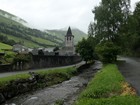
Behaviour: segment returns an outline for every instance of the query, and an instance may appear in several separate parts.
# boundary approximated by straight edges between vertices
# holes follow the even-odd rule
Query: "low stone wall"
[[[4,65],[0,65],[0,72],[16,71],[24,70],[35,69],[43,68],[52,67],[56,67],[70,65],[80,62],[82,60],[80,56],[50,56],[38,55],[34,55],[33,54],[32,59],[30,62],[26,62],[26,63],[21,61],[17,62],[16,62],[13,64]]]
[[[7,64],[3,65],[0,65],[0,72],[6,72],[11,71],[12,66],[13,68],[12,64]]]
[[[38,55],[34,56],[33,57],[32,67],[30,68],[34,69],[38,68],[53,67],[64,66],[73,64],[77,63],[81,61],[81,57],[77,56],[38,56],[40,55],[36,56]]]

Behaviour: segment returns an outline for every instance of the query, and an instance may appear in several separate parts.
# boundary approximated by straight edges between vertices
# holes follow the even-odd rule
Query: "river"
[[[102,68],[102,63],[98,61],[96,61],[94,65],[93,65],[88,69],[86,70],[82,73],[77,76],[72,77],[70,80],[62,82],[62,83],[49,87],[33,92],[24,94],[13,98],[14,99],[9,100],[5,103],[2,105],[54,105],[56,101],[63,101],[64,103],[64,105],[72,105],[77,98],[78,96],[81,92],[87,85],[90,80],[94,77],[94,75],[98,70]]]

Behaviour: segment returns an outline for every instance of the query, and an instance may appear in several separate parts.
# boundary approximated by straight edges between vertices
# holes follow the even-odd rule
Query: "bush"
[[[103,42],[97,45],[95,49],[95,50],[99,57],[101,61],[103,61],[105,63],[112,63],[116,61],[117,60],[117,56],[119,53],[120,52],[120,48],[114,44],[115,43],[108,41],[104,41],[106,42]]]

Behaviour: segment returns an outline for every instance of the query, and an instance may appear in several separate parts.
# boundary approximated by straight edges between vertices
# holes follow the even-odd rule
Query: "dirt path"
[[[120,59],[127,61],[126,62],[120,65],[119,64],[119,68],[121,72],[129,83],[133,85],[132,86],[137,90],[138,95],[140,95],[140,58],[132,58],[128,57],[130,58],[126,57],[121,57]]]
[[[94,75],[97,71],[98,68],[99,70],[102,66],[101,62],[99,62],[97,61],[93,66],[86,70],[84,72],[77,76],[73,77],[69,80],[57,85],[55,85],[51,87],[46,88],[42,90],[39,90],[35,92],[26,94],[25,95],[21,95],[12,99],[8,101],[4,104],[2,105],[54,105],[54,103],[58,100],[64,101],[64,105],[72,105],[72,104],[77,98],[81,91],[82,91],[89,81]]]

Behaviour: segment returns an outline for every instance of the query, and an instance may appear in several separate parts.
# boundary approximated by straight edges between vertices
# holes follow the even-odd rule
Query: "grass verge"
[[[71,67],[69,68],[58,69],[50,70],[45,70],[37,71],[36,73],[40,74],[41,75],[46,76],[44,77],[51,81],[53,79],[57,80],[56,79],[56,77],[58,82],[58,76],[60,80],[61,77],[61,80],[69,79],[70,77],[74,75],[75,72],[76,74],[77,70],[75,67]],[[10,83],[12,81],[16,80],[27,79],[31,77],[32,76],[27,73],[23,73],[25,74],[19,74],[11,76],[0,78],[0,87],[4,87],[5,85]]]
[[[105,66],[104,66],[102,70],[96,74],[96,76],[91,81],[88,85],[86,89],[80,94],[79,98],[75,103],[75,105],[140,105],[140,99],[136,94],[135,90],[126,82],[124,78],[120,73],[118,70],[117,66],[114,64],[109,64]]]

